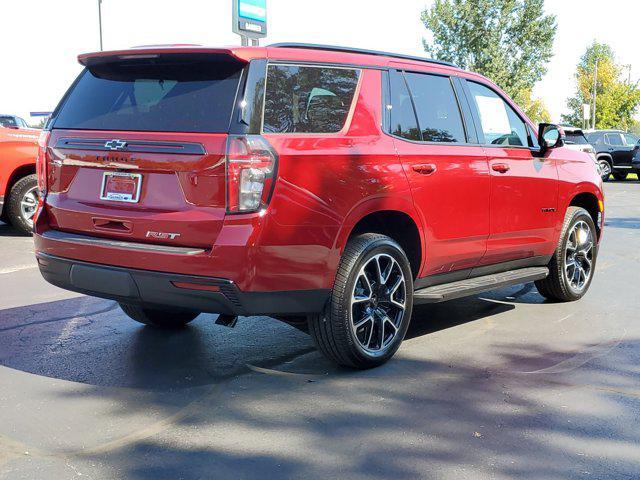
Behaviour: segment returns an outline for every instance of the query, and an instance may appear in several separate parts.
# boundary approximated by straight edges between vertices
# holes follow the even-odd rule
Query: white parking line
[[[28,265],[21,265],[13,267],[1,268],[0,269],[0,274],[4,274],[13,273],[19,271],[37,268],[37,265],[30,264]]]

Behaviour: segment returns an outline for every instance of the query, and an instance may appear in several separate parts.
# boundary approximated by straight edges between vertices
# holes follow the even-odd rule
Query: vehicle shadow
[[[26,237],[25,235],[21,233],[10,225],[11,224],[4,223],[0,220],[0,237]]]
[[[629,339],[597,345],[584,343],[563,351],[544,343],[484,341],[493,360],[477,359],[476,341],[444,359],[415,353],[424,348],[414,342],[389,363],[375,370],[357,371],[336,368],[320,357],[307,337],[291,327],[263,317],[242,318],[235,331],[213,325],[213,315],[202,315],[192,325],[171,334],[140,326],[125,318],[114,302],[82,297],[74,299],[0,311],[0,365],[37,375],[83,383],[83,389],[62,389],[56,394],[63,405],[75,405],[76,425],[47,418],[46,435],[80,435],[81,447],[64,447],[63,456],[90,476],[104,476],[96,469],[106,466],[113,476],[136,479],[216,478],[414,478],[455,476],[461,467],[477,478],[495,476],[506,478],[582,478],[586,471],[594,478],[611,478],[614,450],[616,475],[633,477],[640,469],[640,430],[624,427],[637,422],[640,339]],[[473,298],[416,308],[409,335],[411,340],[508,311],[514,307]],[[112,422],[130,423],[152,411],[164,418],[161,422],[123,433],[115,440],[95,444],[102,428],[119,432]],[[101,401],[109,408],[95,412]],[[47,402],[53,394],[49,392],[40,401]],[[92,427],[82,435],[87,420]]]
[[[621,218],[606,218],[605,223],[605,227],[615,228],[632,229],[640,229],[640,217],[623,217]]]
[[[316,350],[309,336],[283,323],[268,317],[242,317],[234,329],[214,325],[215,315],[203,314],[184,328],[172,331],[143,326],[131,320],[121,311],[116,302],[83,296],[71,299],[9,309],[0,311],[0,365],[32,374],[103,387],[122,387],[161,390],[216,384],[251,371],[247,365],[258,365],[264,368],[279,365]],[[488,303],[472,298],[448,302],[444,304],[416,306],[406,338],[410,339],[430,334],[513,309],[512,305]],[[321,360],[311,369],[310,374],[336,373],[342,370]]]

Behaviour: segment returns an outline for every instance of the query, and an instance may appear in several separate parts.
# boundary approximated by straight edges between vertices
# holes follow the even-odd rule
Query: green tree
[[[582,108],[583,104],[592,104],[592,97],[596,63],[597,61],[596,98],[596,121],[595,125],[597,129],[616,128],[627,130],[631,129],[636,121],[632,118],[640,103],[640,89],[637,83],[630,82],[622,78],[622,68],[615,60],[615,53],[609,45],[594,42],[587,49],[576,68],[576,94],[567,100],[567,105],[571,113],[563,115],[563,122],[575,125],[581,125],[583,118]]]
[[[432,32],[433,41],[423,40],[425,50],[434,58],[450,62],[488,77],[501,87],[535,120],[548,119],[549,115],[541,99],[532,99],[531,92],[534,86],[547,72],[546,66],[551,57],[556,30],[556,16],[544,14],[544,0],[435,0],[434,4],[422,13],[421,18],[426,28]]]
[[[532,96],[531,91],[525,91],[523,97],[522,103],[520,105],[530,119],[537,123],[551,123],[551,116],[543,100]]]

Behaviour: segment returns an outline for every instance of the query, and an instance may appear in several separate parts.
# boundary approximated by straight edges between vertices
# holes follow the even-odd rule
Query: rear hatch
[[[167,54],[109,56],[86,60],[87,65],[54,116],[49,142],[47,210],[50,226],[58,230],[133,241],[209,248],[214,243],[225,216],[225,151],[230,121],[245,61],[223,54]]]

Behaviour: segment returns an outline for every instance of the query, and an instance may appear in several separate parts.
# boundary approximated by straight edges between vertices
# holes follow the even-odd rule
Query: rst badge
[[[165,240],[174,240],[181,236],[179,233],[173,233],[161,232],[149,231],[145,234],[147,238],[151,238]]]

